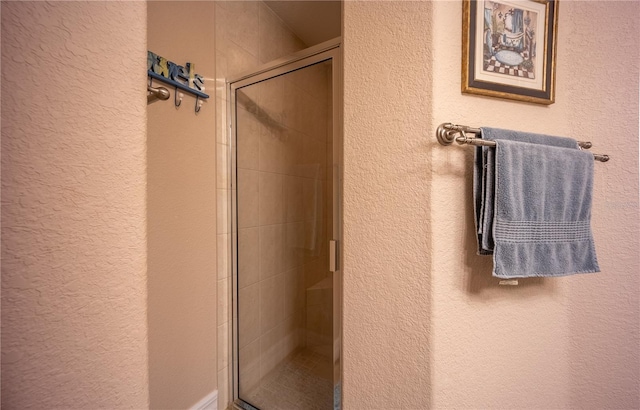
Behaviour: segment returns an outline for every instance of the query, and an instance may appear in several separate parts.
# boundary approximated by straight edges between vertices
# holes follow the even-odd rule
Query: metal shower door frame
[[[333,190],[332,194],[333,218],[333,237],[329,239],[337,242],[336,269],[333,274],[333,329],[334,409],[326,410],[339,410],[341,406],[342,366],[342,254],[341,250],[342,236],[342,185],[343,181],[342,168],[343,161],[342,116],[342,91],[343,87],[341,38],[339,37],[281,59],[276,60],[252,72],[231,79],[226,83],[228,107],[227,107],[230,141],[229,159],[231,182],[230,206],[231,214],[230,222],[231,242],[232,282],[230,299],[232,306],[232,326],[229,343],[231,347],[230,380],[233,405],[239,409],[251,410],[255,408],[239,398],[238,324],[238,241],[237,212],[238,200],[237,195],[236,90],[262,81],[289,73],[328,60],[332,60],[332,86]]]

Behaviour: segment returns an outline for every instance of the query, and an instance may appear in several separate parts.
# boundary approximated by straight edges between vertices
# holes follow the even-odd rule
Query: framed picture
[[[555,96],[555,64],[558,6],[558,0],[463,0],[463,45],[462,92],[542,104],[553,104]]]

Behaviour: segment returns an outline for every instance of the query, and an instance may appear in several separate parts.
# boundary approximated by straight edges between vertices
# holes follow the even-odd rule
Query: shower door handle
[[[330,240],[329,243],[329,269],[331,272],[335,272],[338,270],[337,261],[337,241],[335,240]]]

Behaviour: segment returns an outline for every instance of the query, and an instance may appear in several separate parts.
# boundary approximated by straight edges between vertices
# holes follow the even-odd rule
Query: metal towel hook
[[[181,104],[183,96],[183,94],[178,91],[178,87],[176,87],[175,90],[174,99],[174,103],[176,107],[179,107]]]

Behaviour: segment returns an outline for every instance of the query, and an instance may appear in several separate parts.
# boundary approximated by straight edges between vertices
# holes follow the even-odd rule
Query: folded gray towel
[[[494,178],[495,161],[494,156],[495,148],[485,147],[476,147],[474,165],[474,182],[473,193],[475,206],[474,207],[477,231],[478,247],[478,254],[485,255],[492,255],[494,248],[493,237],[494,191],[495,187]],[[495,128],[481,127],[481,139],[492,140],[501,139],[528,143],[579,149],[577,142],[573,139],[569,138]]]
[[[495,195],[493,231],[493,239],[495,243],[493,276],[504,278],[547,276],[560,276],[576,273],[599,272],[590,224],[593,181],[593,157],[590,153],[574,149],[496,139],[495,153]]]

